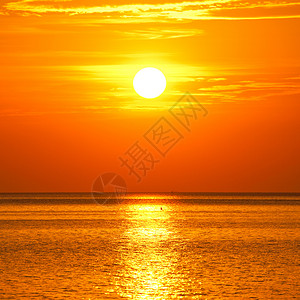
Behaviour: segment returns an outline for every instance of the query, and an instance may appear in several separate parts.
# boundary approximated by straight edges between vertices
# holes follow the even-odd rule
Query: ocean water
[[[104,206],[97,203],[87,194],[0,194],[0,299],[220,299],[300,299],[300,194],[195,194],[190,193],[150,194],[128,194],[119,199],[121,204],[107,202]]]

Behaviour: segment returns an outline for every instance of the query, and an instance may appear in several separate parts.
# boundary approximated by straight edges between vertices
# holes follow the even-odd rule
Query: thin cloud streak
[[[182,38],[196,36],[203,34],[204,30],[192,29],[176,29],[178,30],[172,29],[159,30],[155,29],[151,29],[147,30],[135,30],[128,32],[120,32],[128,39],[169,39]]]
[[[93,6],[74,6],[72,1],[56,1],[52,2],[44,1],[45,5],[31,0],[24,0],[16,2],[11,2],[4,5],[5,11],[1,14],[9,12],[27,16],[31,14],[63,14],[72,16],[79,15],[95,15],[96,22],[101,23],[107,23],[134,22],[138,23],[147,22],[153,22],[171,20],[181,21],[204,20],[215,20],[219,19],[224,20],[278,19],[299,18],[300,14],[296,11],[300,4],[299,2],[279,2],[275,3],[270,1],[246,3],[245,2],[226,0],[215,0],[188,2],[170,3],[165,3],[158,6],[155,4],[136,4]],[[257,15],[233,16],[227,16],[228,11],[242,10],[253,14],[253,9],[263,9],[263,16],[261,12],[257,12]],[[277,11],[273,11],[274,8],[286,8],[288,7],[292,8],[283,14]],[[101,19],[97,19],[100,15]]]

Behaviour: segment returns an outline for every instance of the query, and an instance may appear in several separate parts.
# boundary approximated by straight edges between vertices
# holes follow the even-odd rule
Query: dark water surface
[[[180,193],[160,194],[128,194],[121,199],[121,205],[100,205],[95,203],[89,194],[63,194],[0,194],[0,299],[209,299],[300,299],[300,195],[284,194],[195,194]]]

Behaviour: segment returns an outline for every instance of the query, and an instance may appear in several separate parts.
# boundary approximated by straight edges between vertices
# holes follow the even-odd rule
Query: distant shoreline
[[[206,192],[192,193],[183,192],[163,193],[138,193],[130,192],[117,196],[113,193],[100,193],[93,197],[92,193],[68,193],[0,193],[0,205],[32,205],[36,204],[59,205],[77,204],[84,205],[90,205],[95,204],[102,205],[103,201],[107,205],[120,204],[173,204],[209,205],[216,204],[241,205],[253,205],[257,204],[264,205],[300,205],[300,193],[227,193],[218,193],[214,192],[210,193]]]
[[[292,195],[299,196],[300,198],[300,192],[174,192],[170,191],[172,192],[126,192],[126,194],[148,194],[146,195],[155,194],[178,194],[182,195],[186,194],[186,195],[190,194],[207,195],[272,195],[287,196]],[[42,194],[40,195],[47,194],[51,195],[56,194],[91,194],[91,192],[0,192],[0,197],[3,195],[18,195],[22,194],[31,195]],[[107,193],[105,194],[109,194],[111,193]]]

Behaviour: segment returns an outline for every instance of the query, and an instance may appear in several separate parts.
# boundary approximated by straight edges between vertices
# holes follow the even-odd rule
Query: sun
[[[133,80],[133,83],[134,89],[139,96],[150,99],[155,98],[161,95],[164,91],[166,87],[166,79],[163,73],[159,70],[155,68],[151,67],[141,69],[139,72],[137,72]]]

